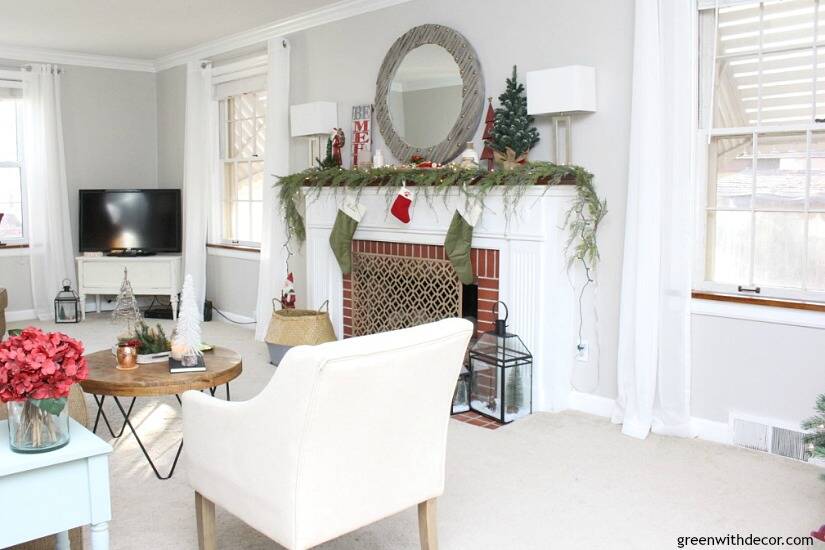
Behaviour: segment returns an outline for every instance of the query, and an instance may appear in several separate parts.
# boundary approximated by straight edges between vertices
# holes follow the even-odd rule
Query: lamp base
[[[571,152],[572,134],[571,132],[572,120],[570,115],[559,115],[552,117],[554,140],[552,152],[553,162],[560,165],[567,165],[571,163],[572,159]]]

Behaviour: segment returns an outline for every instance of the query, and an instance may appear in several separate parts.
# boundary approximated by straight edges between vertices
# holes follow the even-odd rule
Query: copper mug
[[[116,353],[117,361],[116,368],[120,370],[132,370],[138,367],[137,358],[137,348],[134,346],[126,344],[118,344]]]

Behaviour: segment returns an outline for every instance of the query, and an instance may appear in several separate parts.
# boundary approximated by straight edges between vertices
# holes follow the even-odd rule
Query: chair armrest
[[[289,452],[274,428],[268,423],[276,416],[271,413],[266,401],[258,397],[242,402],[228,402],[193,390],[182,394],[184,451],[182,457],[190,486],[200,494],[275,540],[286,541],[292,528],[294,480],[294,469],[286,466],[294,453]]]
[[[187,391],[182,394],[184,454],[184,460],[187,465],[190,482],[197,490],[199,486],[198,472],[227,472],[227,465],[231,464],[233,451],[250,438],[246,431],[251,429],[249,418],[251,411],[250,402],[228,402],[197,391]]]

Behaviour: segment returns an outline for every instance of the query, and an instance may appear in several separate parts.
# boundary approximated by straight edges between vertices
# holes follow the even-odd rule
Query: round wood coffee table
[[[99,351],[86,355],[89,371],[88,377],[80,383],[84,392],[92,394],[98,408],[92,432],[96,432],[101,417],[113,438],[119,438],[128,426],[155,474],[160,479],[168,479],[173,475],[183,444],[182,440],[179,446],[176,455],[168,474],[161,475],[139,437],[129,417],[137,397],[157,397],[174,395],[180,404],[180,394],[188,390],[209,390],[214,397],[217,388],[224,384],[226,392],[226,400],[230,399],[229,382],[242,374],[242,361],[240,356],[235,352],[226,348],[216,347],[212,351],[208,351],[203,354],[206,371],[170,374],[168,360],[159,363],[143,364],[133,370],[124,371],[116,368],[116,356],[109,350]],[[119,431],[115,433],[103,409],[103,405],[107,396],[112,398],[123,417],[124,421]],[[126,409],[119,398],[132,398]]]

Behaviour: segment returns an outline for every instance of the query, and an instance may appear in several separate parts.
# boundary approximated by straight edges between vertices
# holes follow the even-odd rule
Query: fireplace
[[[343,337],[359,336],[408,327],[451,317],[465,317],[476,323],[477,334],[492,330],[494,321],[493,307],[499,298],[499,251],[489,249],[471,249],[471,260],[476,278],[471,285],[462,285],[445,254],[443,246],[360,240],[354,240],[352,244],[353,256],[353,273],[343,275]]]
[[[498,299],[506,302],[510,311],[510,330],[520,335],[533,355],[533,411],[566,409],[571,392],[570,374],[573,367],[576,343],[575,296],[566,274],[564,219],[575,195],[573,186],[538,187],[525,190],[515,213],[512,208],[513,198],[506,190],[493,189],[486,194],[484,214],[473,232],[472,262],[477,285],[460,286],[460,305],[452,300],[450,311],[435,312],[437,316],[472,315],[473,305],[477,308],[477,330],[481,332],[493,330],[493,306]],[[406,269],[440,269],[435,266],[417,266],[415,260],[434,260],[449,268],[443,248],[446,232],[455,210],[465,204],[466,199],[457,189],[428,202],[420,192],[412,210],[412,221],[405,225],[387,213],[388,190],[379,188],[362,189],[360,200],[367,211],[355,231],[353,250],[357,266],[361,254],[371,269],[383,269],[382,265],[402,266]],[[341,200],[340,191],[325,189],[307,198],[306,209],[307,306],[318,307],[327,299],[334,329],[338,338],[352,336],[358,331],[374,331],[375,327],[357,325],[353,316],[354,275],[343,276],[329,245],[329,237]],[[411,316],[395,316],[387,326],[391,327],[420,322],[431,313],[416,312]],[[386,312],[399,307],[390,292]],[[427,281],[427,276],[416,275],[418,282]]]

